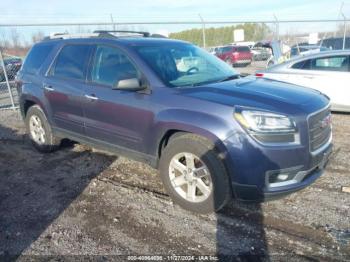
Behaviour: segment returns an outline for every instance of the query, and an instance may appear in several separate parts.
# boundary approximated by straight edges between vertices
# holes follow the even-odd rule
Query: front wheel
[[[206,139],[196,135],[190,134],[185,134],[170,140],[170,141],[163,151],[160,161],[160,172],[162,180],[167,191],[174,201],[183,208],[192,211],[200,213],[208,213],[217,211],[224,207],[232,197],[231,193],[229,180],[224,166],[222,162],[218,157],[218,154],[213,145]]]

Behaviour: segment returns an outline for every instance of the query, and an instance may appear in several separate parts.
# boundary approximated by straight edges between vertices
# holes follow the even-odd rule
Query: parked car
[[[231,66],[246,66],[252,63],[252,54],[249,47],[247,46],[234,46],[228,45],[230,46],[225,46],[220,48],[216,54],[217,56]]]
[[[350,81],[349,62],[350,50],[345,51],[328,51],[301,57],[296,58],[279,65],[274,66],[266,70],[257,72],[257,76],[281,81],[290,83],[315,89],[325,94],[330,98],[332,106],[332,110],[337,111],[345,111],[350,112],[350,94],[349,85]]]
[[[271,52],[269,48],[261,47],[254,47],[256,46],[252,47],[251,52],[253,55],[253,61],[264,61],[268,60],[271,56]]]
[[[329,51],[330,49],[328,48],[316,45],[301,45],[299,46],[295,46],[291,48],[291,52],[290,56],[292,57],[300,55],[304,56],[305,55],[313,54],[325,51]]]
[[[16,80],[19,92],[21,112],[30,138],[34,146],[41,152],[51,152],[58,149],[61,140],[66,138],[143,161],[158,169],[165,188],[174,201],[184,208],[201,213],[216,211],[225,206],[232,198],[247,200],[262,201],[286,195],[308,186],[322,174],[332,148],[329,103],[329,99],[317,91],[275,81],[251,77],[241,78],[233,68],[200,48],[184,41],[151,38],[145,33],[140,37],[117,37],[114,32],[98,31],[90,37],[74,38],[64,35],[35,44],[30,51]]]
[[[328,48],[331,50],[342,50],[343,48],[344,43],[344,38],[342,37],[332,37],[330,38],[322,39],[318,44]],[[345,49],[350,49],[350,38],[348,35],[345,39]]]
[[[270,50],[270,54],[271,54],[267,60],[266,65],[266,67],[269,67],[278,64],[282,63],[290,58],[287,54],[290,50],[290,47],[286,45],[280,41],[276,41],[275,40],[271,41],[266,41],[256,42],[255,47],[265,48]]]
[[[221,47],[222,46],[218,46],[216,47],[210,47],[208,51],[210,53],[214,55],[216,55],[219,51]]]
[[[9,80],[13,80],[18,72],[22,65],[22,61],[21,58],[14,57],[4,58],[4,63],[8,79]],[[3,68],[1,64],[0,65],[0,82],[5,81],[5,76]]]

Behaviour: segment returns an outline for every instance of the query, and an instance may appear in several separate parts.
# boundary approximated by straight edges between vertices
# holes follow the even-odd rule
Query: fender
[[[40,106],[44,112],[48,121],[52,125],[51,112],[50,106],[46,101],[42,88],[35,84],[31,82],[27,82],[22,85],[20,89],[20,98],[19,100],[21,113],[23,118],[25,117],[24,106],[26,101],[30,101]],[[30,92],[26,91],[30,89]]]
[[[220,151],[226,148],[225,147],[222,141],[223,141],[232,134],[233,130],[232,125],[229,128],[230,123],[228,123],[223,119],[201,112],[197,112],[181,109],[168,109],[161,112],[156,116],[152,134],[150,134],[148,149],[149,154],[156,155],[158,154],[159,145],[166,133],[170,130],[175,130],[193,133],[204,137],[211,141]]]

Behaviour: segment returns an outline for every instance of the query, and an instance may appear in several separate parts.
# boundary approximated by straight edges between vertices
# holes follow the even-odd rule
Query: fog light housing
[[[296,173],[296,172],[281,173],[275,172],[277,173],[273,173],[269,174],[268,180],[269,184],[275,183],[282,182],[293,179]]]
[[[271,170],[267,172],[266,173],[266,185],[269,187],[275,187],[282,186],[295,183],[299,181],[296,181],[297,176],[300,172],[303,166],[297,166],[295,167],[278,170]]]
[[[290,174],[280,174],[277,176],[277,180],[280,181],[284,181],[288,179],[289,175]]]

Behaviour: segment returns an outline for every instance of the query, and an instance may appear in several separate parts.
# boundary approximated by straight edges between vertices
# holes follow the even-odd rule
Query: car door
[[[313,59],[311,66],[311,74],[309,81],[311,87],[320,91],[324,93],[330,97],[331,101],[333,107],[339,107],[350,106],[350,94],[349,85],[350,81],[349,62],[349,56],[345,55],[337,55],[335,56],[330,56],[318,58]]]
[[[82,101],[86,92],[85,91],[87,68],[93,45],[77,44],[69,44],[62,47],[60,51],[45,78],[43,84],[44,94],[47,100],[54,127],[81,134],[84,134],[84,118],[82,106]]]
[[[90,71],[90,83],[87,91],[86,98],[83,104],[85,119],[85,130],[88,137],[110,144],[142,152],[146,150],[144,144],[145,135],[153,121],[153,115],[150,110],[149,103],[149,95],[138,92],[117,90],[113,88],[119,80],[135,78],[140,78],[140,73],[128,57],[119,49],[115,47],[104,45],[98,45],[96,48]]]
[[[350,97],[349,87],[347,86],[350,80],[349,65],[349,55],[334,55],[332,56],[328,56],[305,60],[303,66],[299,63],[292,66],[290,78],[290,82],[318,90],[330,97],[332,105],[342,106],[349,105]]]

